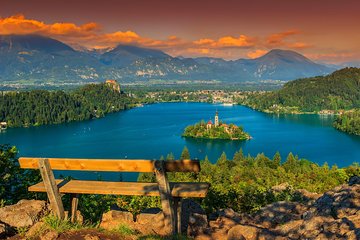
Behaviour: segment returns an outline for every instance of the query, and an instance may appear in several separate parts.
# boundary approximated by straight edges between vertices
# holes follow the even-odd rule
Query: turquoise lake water
[[[290,151],[302,158],[305,158],[320,164],[326,162],[330,165],[336,164],[341,167],[350,165],[354,162],[360,162],[360,137],[349,135],[335,130],[331,125],[333,120],[331,116],[307,115],[278,115],[261,113],[243,106],[229,106],[201,103],[163,103],[154,104],[112,114],[100,119],[57,125],[9,129],[0,134],[0,143],[7,143],[18,146],[19,156],[46,157],[101,158],[135,158],[156,159],[171,152],[178,158],[184,146],[188,147],[192,158],[202,159],[207,155],[212,163],[216,161],[223,151],[231,158],[236,150],[242,148],[245,154],[255,155],[262,152],[271,157],[279,150],[284,160]],[[218,110],[220,120],[242,126],[254,138],[248,141],[199,140],[193,139],[186,139],[181,137],[184,128],[201,120],[213,120],[216,110]],[[108,174],[103,178],[125,178],[129,180],[136,180],[136,174]],[[86,178],[97,178],[97,173],[86,174]],[[74,173],[75,177],[80,173]]]

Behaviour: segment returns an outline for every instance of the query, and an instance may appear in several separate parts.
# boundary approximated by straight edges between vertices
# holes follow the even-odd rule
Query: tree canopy
[[[252,95],[243,103],[259,110],[280,111],[290,111],[286,108],[296,107],[300,112],[317,112],[321,110],[333,110],[359,108],[360,106],[360,68],[344,68],[326,76],[311,77],[288,82],[280,90],[258,95]]]
[[[134,99],[127,96],[114,90],[105,84],[88,84],[72,92],[38,90],[19,92],[11,92],[0,94],[0,121],[6,121],[10,127],[33,126],[48,124],[55,124],[67,122],[85,120],[104,116],[107,113],[118,111],[131,107],[131,104],[135,102]]]

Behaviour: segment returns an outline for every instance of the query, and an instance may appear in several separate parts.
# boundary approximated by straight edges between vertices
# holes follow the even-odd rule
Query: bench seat
[[[57,178],[56,183],[58,186],[60,193],[87,194],[99,194],[122,195],[127,195],[131,196],[135,195],[142,196],[160,196],[159,190],[159,186],[157,183],[137,182],[115,182],[97,181],[75,180],[66,181]],[[174,182],[170,182],[171,195],[174,197],[179,197],[183,198],[185,197],[204,198],[208,191],[209,187],[209,183],[203,183],[195,182],[197,183],[186,182],[178,183]],[[34,192],[46,192],[45,187],[43,182],[30,186],[28,190]]]
[[[166,235],[181,233],[181,226],[182,198],[205,198],[210,186],[208,183],[195,182],[168,182],[167,172],[181,172],[200,173],[200,161],[187,159],[183,160],[166,160],[126,159],[81,159],[59,158],[43,158],[23,157],[19,159],[20,167],[24,169],[39,169],[43,181],[28,188],[30,192],[46,192],[53,212],[61,219],[65,219],[65,212],[61,197],[66,194],[70,194],[71,210],[71,222],[75,222],[77,217],[77,211],[80,194],[124,195],[131,196],[160,196],[161,203],[164,219],[164,226]],[[71,171],[122,172],[141,172],[154,173],[157,182],[127,182],[76,180],[71,180],[55,179],[53,170]]]

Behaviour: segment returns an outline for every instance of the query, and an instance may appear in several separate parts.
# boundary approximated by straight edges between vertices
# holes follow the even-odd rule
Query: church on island
[[[221,122],[219,124],[219,118],[218,111],[216,111],[214,119],[214,125],[213,122],[210,120],[208,121],[206,126],[207,130],[211,130],[209,129],[214,128],[220,127],[224,128],[224,131],[228,133],[232,132],[231,131],[231,129],[229,129],[229,125],[226,124]],[[237,128],[239,127],[235,125],[233,124],[232,123],[231,128]]]
[[[214,119],[214,123],[210,120],[206,123],[205,121],[201,121],[193,125],[187,126],[184,131],[182,135],[184,137],[198,138],[207,139],[217,139],[240,140],[248,140],[251,138],[249,134],[243,131],[243,128],[232,123],[228,125],[223,122],[219,120],[219,115],[217,110]]]

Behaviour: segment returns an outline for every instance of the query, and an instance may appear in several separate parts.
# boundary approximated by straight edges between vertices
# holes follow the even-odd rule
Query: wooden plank
[[[71,221],[73,224],[76,220],[77,222],[77,211],[79,199],[79,194],[71,194]]]
[[[47,195],[49,199],[52,211],[56,214],[55,215],[61,219],[64,219],[65,215],[63,206],[60,194],[51,168],[48,159],[39,159],[38,163],[40,172],[43,180],[45,189],[46,189]]]
[[[168,234],[172,233],[174,236],[176,233],[176,218],[174,212],[173,203],[173,199],[172,199],[170,186],[168,181],[165,169],[165,162],[163,161],[155,161],[154,163],[156,179],[158,184],[161,202],[163,212],[164,216],[164,221],[165,227],[168,232]]]
[[[72,170],[95,171],[103,171],[126,172],[154,172],[154,160],[132,159],[133,160],[125,159],[115,159],[111,160],[105,159],[82,159],[60,158],[48,158],[50,163],[51,168],[54,170]],[[166,171],[171,172],[200,172],[200,164],[198,160],[174,160],[172,161],[166,161],[165,166]],[[38,164],[39,158],[21,157],[19,159],[20,167],[27,169],[38,169]]]
[[[46,192],[44,182],[39,182],[41,183],[38,183],[29,187],[28,186],[28,191],[33,192]],[[57,185],[58,189],[59,189],[61,185],[65,181],[62,179],[55,179],[55,184]]]
[[[66,194],[67,193],[92,194],[100,194],[121,195],[154,196],[159,196],[159,189],[157,183],[129,182],[115,182],[97,181],[75,180],[71,180],[59,188],[60,193]],[[170,183],[171,193],[172,197],[185,197],[204,198],[206,195],[209,187],[209,183],[197,183],[186,182],[182,183]],[[46,192],[43,181],[42,182],[29,187],[29,191],[38,192]],[[60,179],[55,181],[61,181]]]
[[[208,183],[199,183],[201,182],[194,183],[188,182],[185,182],[181,183],[170,183],[170,186],[172,190],[171,195],[175,197],[180,197],[184,198],[188,197],[201,198],[205,198],[207,194],[210,184]]]

